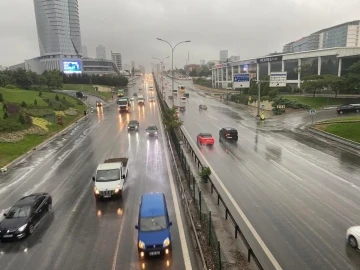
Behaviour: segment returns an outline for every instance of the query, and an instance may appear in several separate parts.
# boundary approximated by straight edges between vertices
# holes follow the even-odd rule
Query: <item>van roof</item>
[[[142,195],[140,213],[141,217],[148,217],[161,216],[165,215],[165,207],[164,200],[165,202],[165,197],[163,193],[147,193]]]

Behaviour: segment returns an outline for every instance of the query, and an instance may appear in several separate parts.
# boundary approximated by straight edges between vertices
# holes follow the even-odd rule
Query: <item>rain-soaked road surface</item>
[[[325,269],[360,269],[360,252],[349,247],[345,239],[345,234],[348,227],[360,224],[360,156],[335,148],[304,133],[294,133],[266,123],[258,124],[244,111],[235,111],[230,107],[208,97],[203,97],[192,91],[188,91],[191,95],[186,104],[186,111],[180,114],[184,122],[183,126],[186,136],[191,138],[192,145],[208,163],[227,189],[228,193],[223,190],[221,194],[230,195],[245,214],[277,261],[283,269]],[[239,133],[239,140],[237,144],[219,143],[219,129],[226,126],[235,127]],[[196,135],[201,132],[211,132],[216,141],[214,147],[196,147]],[[199,111],[198,104],[207,104],[208,111]],[[260,248],[254,239],[249,238],[256,252]],[[192,82],[180,82],[184,85],[191,86]],[[231,211],[234,216],[237,211],[232,206]],[[263,258],[266,265],[271,269],[269,262]],[[171,95],[169,87],[166,96]],[[250,235],[249,231],[245,229],[246,235]],[[241,222],[241,228],[247,227]],[[172,85],[168,78],[167,85]],[[169,99],[167,104],[172,104]],[[333,111],[335,117],[337,111]],[[237,215],[239,222],[241,217]]]
[[[173,198],[164,151],[165,143],[161,135],[156,139],[147,139],[145,130],[146,126],[152,124],[161,125],[157,106],[147,103],[142,109],[133,103],[131,113],[119,115],[115,104],[97,110],[72,130],[37,151],[7,173],[0,175],[0,208],[2,212],[23,196],[35,192],[49,192],[53,198],[53,210],[45,219],[32,236],[20,241],[8,243],[0,243],[0,270],[39,269],[155,269],[190,269],[182,251],[189,249],[191,255],[195,253],[191,250],[191,243],[187,244],[188,236],[185,229],[185,238],[180,239],[179,232],[185,224],[179,225],[175,210],[177,200]],[[145,268],[139,263],[137,251],[137,234],[134,226],[137,220],[141,194],[154,191],[165,193],[169,209],[169,214],[172,221],[173,255],[167,259],[156,258],[145,262]],[[91,179],[99,162],[110,157],[122,157],[129,156],[129,175],[126,181],[123,199],[97,202],[93,195],[93,183]],[[140,126],[139,133],[127,133],[127,124],[130,119],[138,119]],[[139,91],[140,81],[128,92],[131,97],[134,91]],[[143,95],[147,97],[148,91],[143,90]],[[192,256],[190,263],[195,260]],[[88,102],[95,102],[90,98]]]

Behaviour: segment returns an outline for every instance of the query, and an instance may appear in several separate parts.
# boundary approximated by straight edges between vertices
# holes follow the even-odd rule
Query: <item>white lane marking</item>
[[[228,190],[218,176],[215,171],[211,166],[203,154],[199,151],[199,153],[202,157],[206,163],[209,168],[211,169],[212,173],[213,174],[231,202],[242,218],[249,229],[252,233],[259,244],[266,254],[269,259],[273,265],[277,270],[282,270],[282,268],[261,238],[244,213],[238,205]],[[188,135],[187,139],[192,141],[193,145],[196,145],[194,141],[184,126],[182,127],[183,131]]]
[[[184,226],[181,218],[179,202],[177,194],[175,189],[175,185],[173,177],[171,173],[171,170],[169,158],[167,150],[165,148],[165,156],[168,174],[170,180],[170,184],[172,196],[174,201],[174,205],[177,224],[178,224],[178,228],[180,239],[183,256],[184,261],[185,269],[191,270],[192,268],[191,262],[188,249],[185,235]],[[160,123],[160,128],[162,132],[162,138],[164,143],[164,147],[166,147],[166,140],[162,122],[160,115],[160,111],[158,107],[157,108],[159,121]]]

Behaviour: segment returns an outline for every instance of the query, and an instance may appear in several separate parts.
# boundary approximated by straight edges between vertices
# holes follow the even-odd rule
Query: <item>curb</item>
[[[335,141],[339,143],[347,146],[357,150],[360,150],[360,143],[355,142],[341,137],[336,135],[331,134],[327,132],[323,131],[313,127],[309,126],[307,130],[311,133],[330,140]]]
[[[50,137],[41,143],[37,145],[27,152],[23,154],[4,166],[3,167],[8,169],[16,163],[17,163],[28,157],[30,155],[35,151],[42,147],[54,139],[75,126],[76,125],[81,121],[85,119],[89,114],[85,115],[83,115],[78,119],[74,122],[62,130],[54,134]],[[89,106],[83,101],[87,108]]]

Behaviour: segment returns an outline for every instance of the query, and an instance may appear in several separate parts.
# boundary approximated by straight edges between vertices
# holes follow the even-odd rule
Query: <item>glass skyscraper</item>
[[[79,17],[78,0],[34,0],[34,4],[37,28],[40,53],[41,56],[50,56],[61,55],[65,57],[80,57],[82,49]]]

